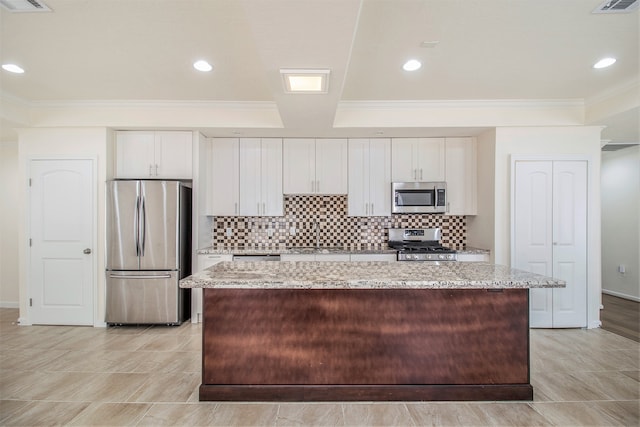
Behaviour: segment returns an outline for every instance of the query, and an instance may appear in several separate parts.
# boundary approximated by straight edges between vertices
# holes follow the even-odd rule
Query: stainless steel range
[[[397,261],[457,261],[456,251],[445,247],[440,244],[441,232],[441,228],[432,228],[430,229],[388,229],[389,235],[389,247],[397,250]]]

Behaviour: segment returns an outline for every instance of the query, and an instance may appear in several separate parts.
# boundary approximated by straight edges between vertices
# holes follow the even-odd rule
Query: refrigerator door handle
[[[145,200],[144,195],[141,199],[141,205],[140,224],[139,229],[140,227],[140,236],[139,240],[140,252],[140,256],[144,256],[145,247],[146,239],[146,215]]]
[[[140,200],[140,196],[136,196],[136,200],[134,212],[133,230],[136,249],[136,256],[140,256],[139,232],[139,220]]]
[[[162,279],[171,278],[171,274],[155,275],[124,275],[110,274],[109,277],[115,279]]]

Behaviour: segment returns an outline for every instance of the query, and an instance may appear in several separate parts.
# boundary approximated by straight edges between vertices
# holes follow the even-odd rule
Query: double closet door
[[[519,160],[514,162],[512,202],[512,267],[564,280],[568,283],[565,288],[535,289],[530,290],[530,326],[541,328],[587,327],[587,204],[587,161],[555,161]]]

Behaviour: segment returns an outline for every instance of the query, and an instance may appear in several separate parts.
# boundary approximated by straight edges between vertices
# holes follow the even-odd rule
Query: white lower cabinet
[[[350,261],[350,255],[348,254],[316,254],[315,257],[315,261]]]
[[[394,251],[394,253],[382,254],[351,254],[350,261],[388,261],[393,262],[397,261],[397,255]]]
[[[396,253],[382,254],[359,254],[337,253],[335,254],[281,254],[281,261],[358,261],[356,262],[365,261],[396,261]]]
[[[458,253],[457,256],[457,261],[462,262],[489,262],[490,260],[489,254],[468,254]]]
[[[192,288],[191,293],[191,323],[198,323],[202,322],[203,304],[203,290],[200,288]],[[218,263],[226,261],[232,261],[232,254],[197,254],[197,273]]]

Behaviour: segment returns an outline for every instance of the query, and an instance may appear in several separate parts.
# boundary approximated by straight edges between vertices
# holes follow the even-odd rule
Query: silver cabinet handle
[[[155,164],[155,176],[158,176],[158,164]]]
[[[375,214],[374,213],[374,205],[375,204],[371,203],[371,215]]]
[[[262,214],[265,215],[266,215],[266,205],[263,201],[262,208]]]
[[[234,204],[234,212],[236,216],[238,213],[238,204],[236,201]]]
[[[423,171],[421,167],[420,172],[420,179],[422,182],[423,176]]]
[[[89,248],[87,248],[83,250],[83,253],[86,254],[91,254],[92,252],[93,251]]]
[[[260,204],[258,201],[257,206],[257,214],[260,215]]]
[[[154,175],[153,174],[152,169],[153,165],[149,164],[149,175],[150,177]]]

